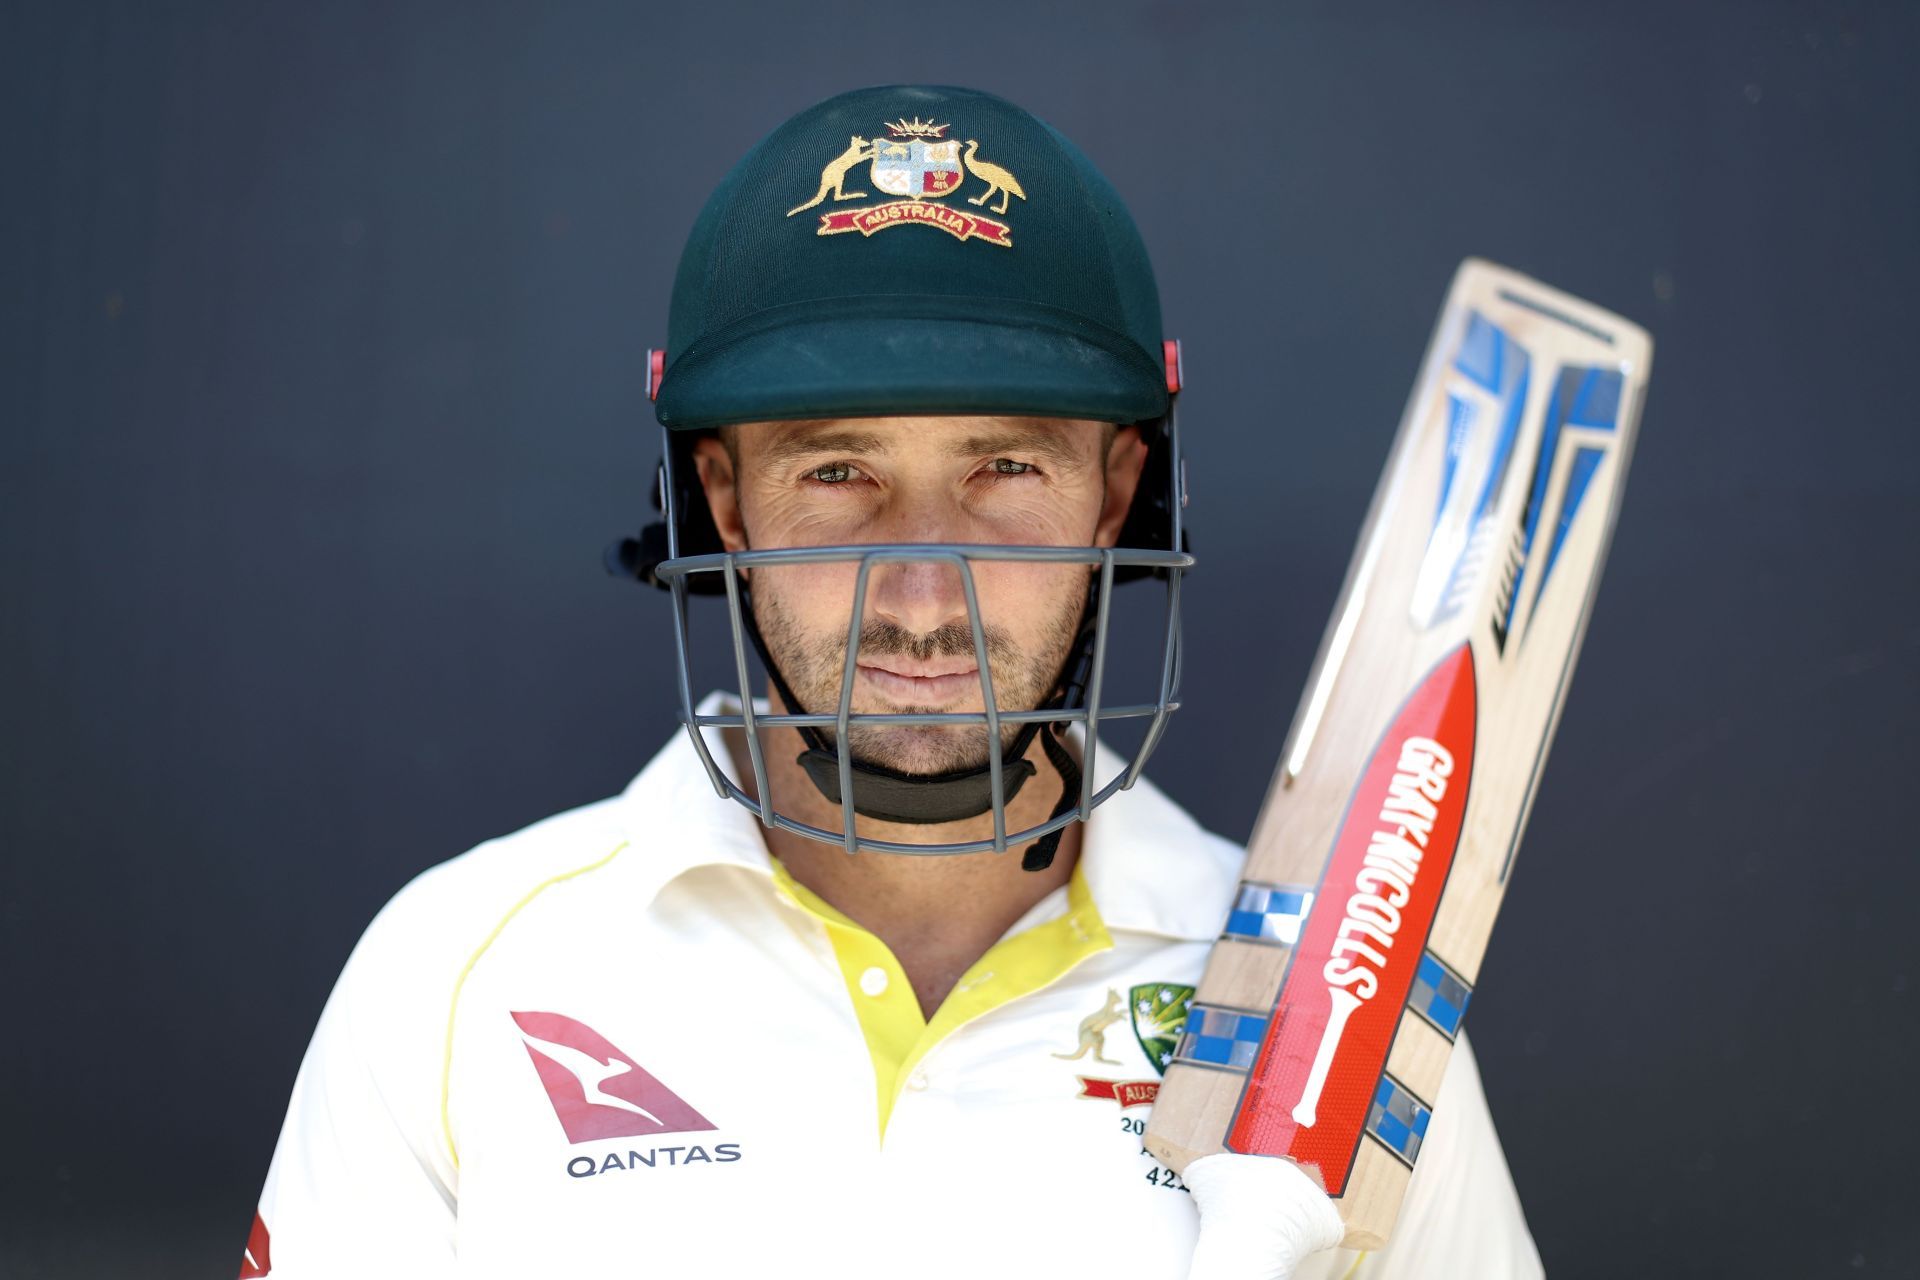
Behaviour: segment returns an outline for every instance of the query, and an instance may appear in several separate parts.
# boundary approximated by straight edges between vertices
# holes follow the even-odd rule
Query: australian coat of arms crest
[[[959,193],[970,177],[985,184],[977,195],[966,197],[965,203],[1004,215],[1012,198],[1028,199],[1015,176],[1005,168],[978,157],[979,141],[946,138],[950,125],[916,118],[887,123],[888,137],[873,139],[851,135],[847,149],[824,166],[816,194],[787,213],[791,217],[830,201],[835,203],[872,198],[870,191],[849,188],[858,181],[857,167],[867,163],[867,182],[878,191],[897,198],[849,210],[830,210],[821,214],[817,234],[824,236],[853,231],[870,236],[883,229],[915,223],[939,228],[961,240],[977,239],[1005,247],[1012,245],[1009,225],[983,213],[969,213],[939,202]]]

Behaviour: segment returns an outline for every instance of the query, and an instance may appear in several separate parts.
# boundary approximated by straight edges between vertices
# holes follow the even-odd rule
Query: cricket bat
[[[1220,1151],[1294,1160],[1335,1200],[1349,1249],[1379,1248],[1389,1238],[1481,965],[1577,657],[1618,510],[1650,366],[1651,338],[1630,322],[1512,271],[1470,258],[1455,275],[1252,837],[1244,877],[1196,993],[1152,1112],[1145,1146],[1173,1171]]]

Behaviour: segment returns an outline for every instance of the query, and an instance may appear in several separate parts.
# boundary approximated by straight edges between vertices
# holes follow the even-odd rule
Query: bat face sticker
[[[1463,644],[1431,672],[1400,712],[1368,763],[1335,841],[1321,889],[1326,909],[1312,913],[1296,948],[1280,1000],[1290,1016],[1274,1020],[1250,1075],[1247,1094],[1229,1136],[1228,1148],[1251,1154],[1284,1155],[1317,1169],[1330,1195],[1343,1191],[1357,1141],[1363,1132],[1449,871],[1465,811],[1475,743],[1475,685],[1471,650]]]

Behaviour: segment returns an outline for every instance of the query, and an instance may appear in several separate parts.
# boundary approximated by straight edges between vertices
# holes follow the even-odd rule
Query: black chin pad
[[[989,812],[993,806],[990,768],[921,777],[877,768],[852,762],[856,813],[875,820],[920,825],[960,821]],[[819,791],[832,803],[841,804],[839,760],[833,751],[810,749],[797,758]],[[1004,802],[1010,804],[1026,781],[1038,772],[1035,765],[1024,759],[1002,764]]]

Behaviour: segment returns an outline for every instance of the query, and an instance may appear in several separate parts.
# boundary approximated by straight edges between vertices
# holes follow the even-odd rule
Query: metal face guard
[[[849,853],[864,851],[935,855],[1007,850],[1062,829],[1135,782],[1179,703],[1179,591],[1183,571],[1193,565],[1193,556],[1180,551],[964,544],[871,544],[763,550],[669,558],[655,570],[672,594],[679,673],[680,718],[719,796],[741,802],[767,826],[842,846]],[[983,726],[992,745],[987,765],[994,834],[990,840],[917,844],[861,838],[856,829],[857,811],[843,803],[843,828],[837,832],[791,819],[760,798],[768,797],[766,765],[757,730],[762,727],[832,727],[835,744],[847,743],[851,727],[882,724],[969,724]],[[948,563],[960,575],[984,699],[982,712],[853,713],[851,700],[869,580],[876,563]],[[1085,565],[1096,572],[1092,659],[1083,706],[1001,711],[996,701],[972,565],[981,560]],[[750,690],[747,627],[740,583],[742,568],[845,562],[858,565],[838,707],[831,713],[756,714]],[[1159,690],[1152,703],[1110,707],[1101,702],[1115,567],[1134,567],[1163,573],[1168,589]],[[1002,725],[1084,724],[1086,731],[1079,800],[1036,826],[1008,833],[1005,806],[1015,784],[1001,755]],[[702,573],[722,575],[740,695],[741,714],[701,715],[694,709],[688,617],[689,578]],[[1125,770],[1096,791],[1094,782],[1098,732],[1102,723],[1133,718],[1151,718],[1146,733]],[[702,734],[703,728],[743,728],[754,775],[752,796],[720,767]],[[837,749],[837,794],[856,795],[851,754]]]

